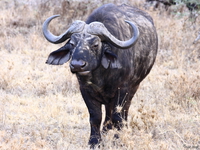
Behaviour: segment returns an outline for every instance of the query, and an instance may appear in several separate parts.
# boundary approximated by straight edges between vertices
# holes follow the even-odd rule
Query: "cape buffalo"
[[[70,68],[72,73],[76,74],[80,86],[80,90],[89,112],[90,116],[91,133],[89,141],[89,144],[93,147],[99,143],[101,139],[100,130],[100,126],[102,119],[102,113],[101,106],[105,105],[106,114],[103,129],[104,132],[114,127],[119,130],[124,126],[123,124],[124,120],[127,121],[128,112],[131,101],[138,88],[140,83],[147,75],[150,71],[154,63],[157,53],[158,43],[156,30],[151,16],[145,12],[137,8],[126,5],[117,6],[113,4],[107,4],[98,8],[91,13],[85,22],[78,20],[72,23],[70,27],[64,33],[59,36],[54,35],[48,30],[48,26],[51,20],[59,16],[60,15],[55,15],[48,18],[43,25],[43,34],[48,41],[55,44],[67,41],[65,45],[54,52],[50,53],[46,63],[53,65],[61,65],[70,60]]]

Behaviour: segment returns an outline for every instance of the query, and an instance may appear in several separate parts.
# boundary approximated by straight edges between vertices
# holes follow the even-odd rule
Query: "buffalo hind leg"
[[[103,125],[103,132],[105,133],[109,132],[107,131],[112,129],[112,111],[113,103],[112,102],[108,104],[105,104],[105,111],[106,111],[104,124]]]
[[[128,111],[131,104],[131,101],[138,88],[139,85],[132,88],[130,89],[132,90],[127,90],[127,88],[122,89],[124,88],[119,89],[121,88],[118,89],[118,93],[115,97],[115,102],[113,110],[112,119],[113,124],[115,128],[117,128],[119,130],[124,127],[124,121],[127,121],[128,115]],[[128,91],[130,92],[127,92]]]
[[[124,123],[123,125],[125,119],[126,122],[128,120],[126,120],[127,118],[125,116],[126,111],[128,111],[129,107],[128,108],[128,104],[130,104],[131,99],[129,98],[129,94],[125,92],[123,92],[120,90],[121,91],[117,91],[119,92],[116,99],[115,100],[115,104],[113,108],[112,119],[113,125],[117,130],[121,130],[122,127],[123,129]]]

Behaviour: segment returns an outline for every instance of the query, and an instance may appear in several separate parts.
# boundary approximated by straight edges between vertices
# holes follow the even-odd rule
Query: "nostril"
[[[87,63],[85,61],[84,64],[80,67],[84,68],[85,67]]]

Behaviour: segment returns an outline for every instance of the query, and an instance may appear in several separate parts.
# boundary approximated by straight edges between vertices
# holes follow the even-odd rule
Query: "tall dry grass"
[[[0,125],[0,149],[9,150],[25,150],[29,149],[36,150],[43,149],[47,150],[56,149],[60,150],[67,149],[90,149],[87,145],[90,130],[89,125],[88,112],[80,94],[75,76],[70,73],[68,63],[61,66],[50,66],[45,64],[47,57],[50,52],[58,48],[63,44],[54,45],[47,42],[42,35],[41,28],[43,21],[48,17],[54,14],[60,14],[63,16],[53,22],[50,28],[53,33],[58,34],[64,31],[73,20],[79,19],[84,20],[91,11],[104,3],[113,2],[120,4],[122,2],[115,0],[102,0],[101,2],[89,1],[84,2],[76,1],[71,2],[62,0],[51,2],[42,0],[40,1],[20,1],[2,0],[0,3],[0,24],[1,28],[0,33]],[[150,74],[142,83],[132,102],[129,115],[128,128],[119,133],[121,138],[114,141],[113,136],[117,131],[110,131],[107,135],[103,135],[102,144],[101,149],[106,149],[113,150],[120,149],[129,150],[151,149],[155,150],[188,149],[200,149],[200,45],[199,41],[196,45],[192,44],[198,33],[200,21],[199,17],[194,21],[189,21],[187,13],[180,18],[177,14],[173,14],[169,15],[169,12],[158,10],[151,10],[149,7],[148,11],[154,19],[159,38],[159,50],[156,62]],[[144,9],[143,5],[144,1],[124,1]]]

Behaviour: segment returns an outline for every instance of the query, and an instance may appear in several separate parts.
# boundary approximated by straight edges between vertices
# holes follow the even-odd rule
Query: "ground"
[[[84,20],[89,13],[96,7],[108,2],[120,3],[120,1],[102,1],[98,3],[88,1],[88,2],[73,1],[69,3],[66,1],[51,2],[39,1],[33,4],[32,1],[20,1],[2,0],[0,3],[0,57],[0,149],[7,150],[24,150],[28,149],[37,150],[51,150],[56,149],[60,150],[67,149],[71,150],[78,149],[89,149],[87,144],[90,130],[89,123],[88,112],[80,94],[78,84],[75,75],[71,74],[68,63],[61,66],[52,66],[45,64],[47,58],[49,53],[59,48],[64,44],[54,45],[47,42],[42,34],[42,24],[46,18],[52,15],[60,13],[63,17],[52,22],[50,30],[56,34],[63,32],[73,20],[79,19]],[[110,131],[107,135],[103,135],[102,142],[102,146],[98,149],[121,150],[137,150],[144,149],[161,150],[200,149],[200,41],[195,44],[193,42],[198,34],[200,21],[200,17],[192,18],[186,9],[182,14],[169,12],[170,10],[154,10],[150,7],[145,10],[144,1],[132,1],[128,2],[146,11],[153,17],[158,34],[159,42],[159,49],[157,58],[154,67],[148,76],[141,84],[138,91],[132,101],[128,120],[128,127],[119,132],[120,140],[113,139],[113,135],[118,131]]]

